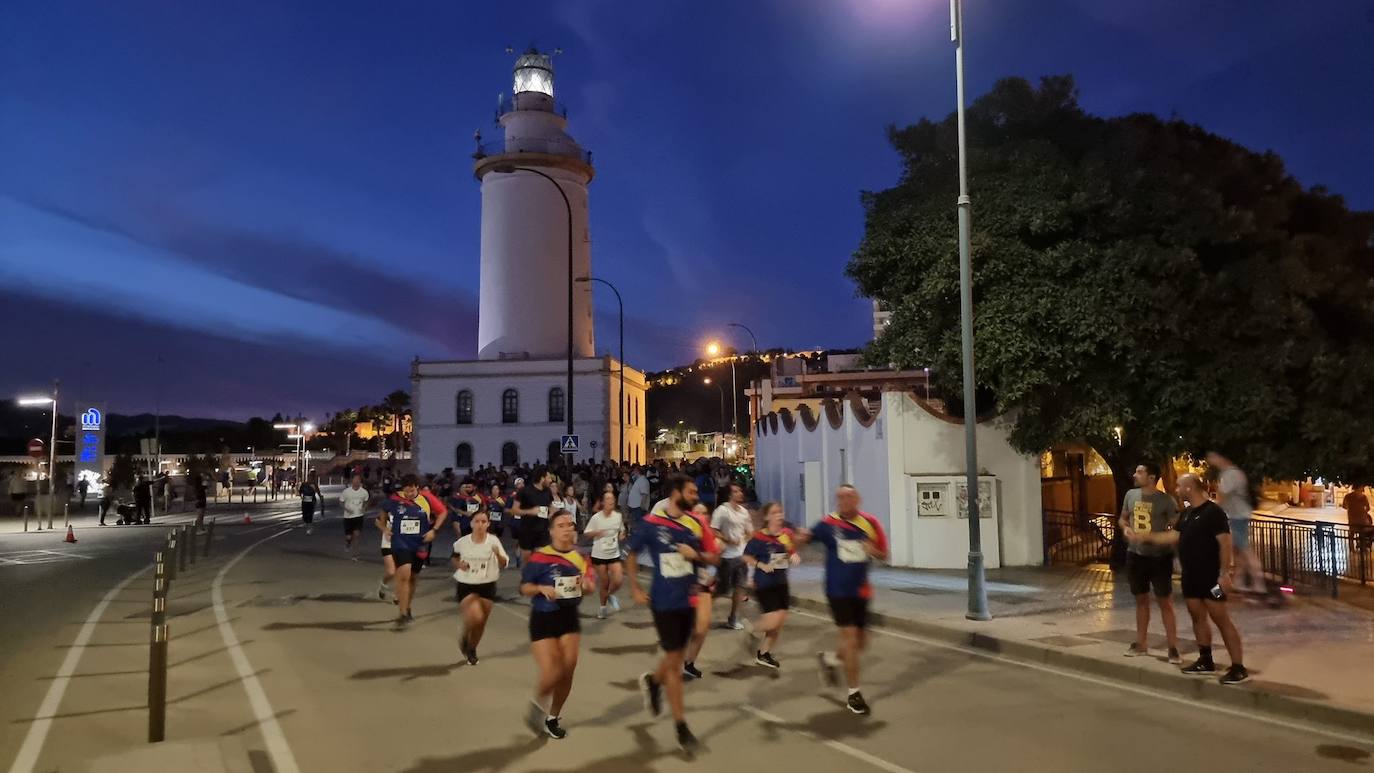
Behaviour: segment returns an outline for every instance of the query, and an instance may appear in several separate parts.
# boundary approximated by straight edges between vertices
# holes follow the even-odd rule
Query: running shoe
[[[1167,655],[1167,659],[1170,664],[1177,665],[1182,665],[1182,660],[1179,651],[1174,647],[1169,647]]]
[[[849,711],[857,715],[869,715],[871,711],[868,705],[862,696],[860,692],[854,692],[848,696],[846,706]]]
[[[773,669],[780,669],[780,664],[769,652],[756,652],[755,659],[755,663]]]
[[[690,731],[685,722],[679,722],[676,728],[677,744],[680,750],[689,753],[695,752],[698,748],[699,744],[695,736]]]
[[[1148,648],[1144,647],[1140,647],[1137,643],[1132,642],[1125,653],[1122,654],[1127,657],[1135,657],[1148,655]]]
[[[736,619],[734,620],[728,620],[725,625],[725,628],[738,631],[746,629],[743,623]]]
[[[614,612],[618,612],[622,609],[619,600],[615,595],[611,595],[609,598],[610,606]]]
[[[405,614],[398,614],[398,616],[394,622],[394,627],[399,630],[407,627],[411,619]]]
[[[379,584],[376,594],[379,600],[386,601],[388,597],[388,589],[384,584]]]
[[[828,658],[828,653],[822,651],[817,653],[817,658],[818,674],[822,687],[831,688],[838,686],[838,671],[837,666],[831,663]]]
[[[597,619],[606,619],[608,614],[608,609],[607,605],[601,605],[598,610]]]
[[[1236,685],[1248,681],[1250,677],[1247,670],[1243,665],[1233,664],[1228,669],[1219,681],[1223,685]]]
[[[543,724],[545,733],[552,738],[558,740],[564,739],[567,734],[565,730],[561,728],[559,718],[545,718]]]
[[[527,710],[526,723],[532,732],[539,734],[547,731],[544,725],[547,714],[543,706],[539,703],[537,699],[531,698],[529,702],[529,706]]]
[[[639,683],[643,698],[646,711],[653,717],[659,717],[662,713],[662,687],[654,679],[651,673],[646,672],[640,676]]]
[[[477,652],[475,648],[470,648],[466,654],[468,665],[474,666],[478,664],[479,660]]]
[[[694,680],[703,678],[704,674],[691,662],[684,662],[683,669],[683,675],[685,680]]]
[[[1186,675],[1210,676],[1216,672],[1216,668],[1212,660],[1199,658],[1192,663],[1180,670]]]

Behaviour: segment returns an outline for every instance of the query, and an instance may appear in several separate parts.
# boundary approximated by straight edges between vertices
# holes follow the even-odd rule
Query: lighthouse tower
[[[519,471],[532,464],[615,460],[635,463],[648,461],[646,401],[647,385],[642,372],[594,349],[592,283],[575,280],[592,275],[588,227],[588,186],[594,175],[590,155],[567,132],[567,114],[554,100],[553,56],[530,49],[515,59],[512,94],[498,100],[496,137],[478,141],[473,170],[481,189],[479,312],[476,359],[458,361],[414,360],[411,373],[414,414],[413,470],[437,474],[448,468],[461,475],[488,464]]]
[[[474,172],[481,185],[480,291],[478,350],[479,359],[540,359],[567,356],[570,327],[572,356],[579,359],[594,356],[591,284],[572,280],[590,274],[590,242],[588,226],[588,186],[594,175],[590,155],[567,132],[567,114],[555,103],[553,57],[532,48],[515,59],[512,96],[498,100],[497,120],[504,137],[477,147]]]

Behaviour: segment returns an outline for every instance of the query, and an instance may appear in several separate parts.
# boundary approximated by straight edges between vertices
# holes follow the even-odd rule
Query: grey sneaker
[[[1182,665],[1182,661],[1181,656],[1177,649],[1171,646],[1168,650],[1167,658],[1169,663],[1173,665]]]
[[[1142,648],[1137,643],[1132,642],[1125,653],[1122,654],[1127,657],[1135,657],[1148,655],[1148,648]]]
[[[839,683],[837,667],[829,662],[827,658],[827,653],[822,651],[817,653],[818,675],[822,686],[829,688],[837,687]]]

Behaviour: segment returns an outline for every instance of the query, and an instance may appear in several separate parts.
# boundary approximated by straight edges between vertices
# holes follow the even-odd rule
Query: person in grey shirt
[[[1217,487],[1218,502],[1228,516],[1237,571],[1235,582],[1235,591],[1261,593],[1266,590],[1263,570],[1257,555],[1252,551],[1249,544],[1250,524],[1253,518],[1254,508],[1247,479],[1243,471],[1230,459],[1215,451],[1210,451],[1206,457],[1208,465],[1219,472]]]
[[[1136,603],[1136,641],[1132,642],[1125,654],[1130,657],[1148,654],[1147,634],[1151,615],[1150,598],[1152,589],[1164,625],[1168,646],[1168,661],[1176,666],[1182,663],[1178,648],[1177,624],[1172,604],[1174,554],[1171,546],[1146,542],[1142,535],[1166,531],[1174,527],[1178,518],[1178,510],[1173,498],[1159,489],[1160,467],[1152,462],[1143,462],[1136,467],[1133,478],[1137,487],[1127,492],[1123,502],[1119,525],[1128,542],[1126,570],[1130,589]]]

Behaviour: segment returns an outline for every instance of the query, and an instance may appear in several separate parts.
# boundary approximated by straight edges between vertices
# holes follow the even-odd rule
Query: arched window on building
[[[507,389],[503,392],[502,399],[502,422],[508,424],[514,424],[519,422],[519,399],[518,392],[514,389]]]
[[[507,442],[503,444],[501,451],[501,465],[504,467],[511,467],[516,466],[519,462],[519,452],[518,445],[513,442]]]
[[[457,445],[455,453],[455,468],[473,468],[473,451],[472,446],[468,443],[464,442]]]
[[[552,423],[561,422],[565,420],[565,397],[564,390],[559,387],[554,387],[549,390],[548,397],[548,421]]]
[[[465,389],[458,392],[456,398],[456,423],[462,425],[473,424],[473,396],[470,390]]]

